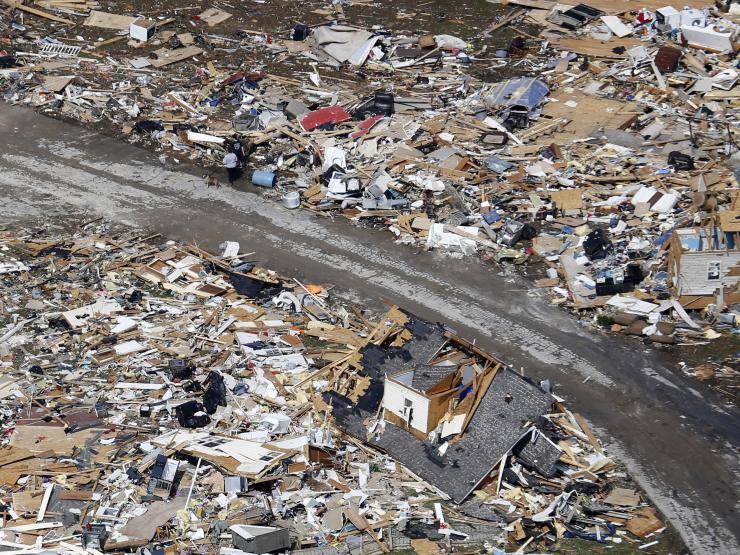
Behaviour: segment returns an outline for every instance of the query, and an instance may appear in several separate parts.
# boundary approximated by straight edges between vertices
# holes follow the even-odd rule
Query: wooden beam
[[[444,333],[444,337],[470,351],[496,364],[504,364],[492,355],[479,348],[472,343],[446,330]]]
[[[462,436],[470,423],[493,380],[503,365],[499,363],[495,367],[490,370],[483,376],[479,376],[476,385],[475,390],[470,394],[474,396],[473,403],[467,414],[460,433],[460,436]]]
[[[54,21],[70,25],[77,25],[77,22],[57,16],[41,10],[23,5],[18,2],[11,0],[1,0],[9,7],[20,10],[33,15]]]
[[[585,433],[588,438],[589,442],[596,451],[603,454],[603,451],[596,437],[593,433],[590,427],[583,416],[578,413],[574,413],[573,416],[583,432]]]

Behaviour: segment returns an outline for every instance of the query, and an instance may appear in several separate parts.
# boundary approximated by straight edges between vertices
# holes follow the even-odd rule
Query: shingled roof
[[[550,410],[553,400],[551,396],[509,369],[501,369],[493,380],[460,441],[450,445],[444,455],[439,454],[439,445],[433,445],[427,441],[420,441],[408,432],[388,423],[379,440],[371,442],[422,478],[448,495],[457,503],[462,502],[516,444],[539,418]]]
[[[439,454],[439,445],[418,439],[408,432],[387,422],[381,436],[369,438],[370,444],[382,449],[399,462],[460,504],[515,445],[525,458],[540,466],[552,469],[559,453],[555,447],[543,440],[534,448],[522,444],[523,437],[540,418],[549,411],[554,400],[552,396],[521,376],[506,368],[501,368],[498,372],[476,410],[462,438],[449,446],[444,455]],[[444,374],[444,369],[427,365],[431,358],[446,341],[441,326],[413,318],[406,327],[412,332],[412,337],[402,348],[385,348],[369,344],[362,352],[363,374],[371,378],[371,385],[356,404],[335,392],[324,393],[324,400],[333,406],[332,415],[337,426],[349,434],[363,440],[367,439],[366,418],[375,416],[382,401],[385,377],[406,370],[415,369],[414,388],[434,385]]]

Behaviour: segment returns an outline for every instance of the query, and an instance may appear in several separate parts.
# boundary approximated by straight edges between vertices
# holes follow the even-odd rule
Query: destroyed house
[[[412,336],[403,346],[384,349],[371,345],[362,350],[363,373],[371,379],[371,385],[355,404],[335,392],[325,393],[324,400],[332,406],[332,415],[339,428],[381,449],[407,468],[460,504],[510,454],[515,454],[522,463],[547,476],[555,475],[560,449],[541,432],[539,425],[542,416],[550,412],[555,398],[505,366],[494,357],[439,327],[412,318],[407,326]],[[373,421],[376,414],[381,414],[380,422]]]
[[[720,226],[690,228],[674,230],[671,238],[668,262],[668,268],[674,293],[683,305],[692,308],[702,308],[724,296],[724,303],[737,302],[740,298],[737,288],[740,277],[740,223],[723,216]]]
[[[419,360],[431,360],[444,339],[442,326],[430,324],[412,317],[405,326],[412,337],[412,341],[407,341],[403,347],[382,347],[371,343],[362,349],[359,365],[362,369],[361,374],[368,382],[363,393],[355,400],[334,390],[323,393],[323,400],[332,407],[332,415],[339,427],[349,434],[364,439],[369,434],[364,422],[376,415],[381,405],[384,393],[386,367],[399,371],[412,367]]]
[[[386,376],[382,406],[385,420],[408,431],[422,440],[434,429],[441,418],[446,412],[450,399],[457,395],[461,395],[460,390],[470,386],[470,382],[460,381],[449,367],[426,365],[403,371]]]

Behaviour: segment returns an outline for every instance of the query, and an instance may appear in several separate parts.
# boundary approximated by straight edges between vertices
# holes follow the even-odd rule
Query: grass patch
[[[330,343],[317,337],[308,335],[301,336],[301,340],[305,347],[310,350],[316,350],[327,349],[330,345]]]

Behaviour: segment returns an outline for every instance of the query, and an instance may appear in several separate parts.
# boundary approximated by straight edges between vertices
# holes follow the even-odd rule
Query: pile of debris
[[[736,62],[738,3],[706,9],[707,0],[691,0],[682,11],[652,0],[622,2],[616,15],[611,2],[596,0],[563,10],[555,2],[519,0],[488,27],[463,39],[446,34],[414,35],[377,26],[367,29],[348,25],[341,3],[311,11],[331,21],[284,30],[247,31],[231,22],[243,19],[217,8],[162,9],[155,19],[97,11],[98,2],[41,2],[48,12],[12,2],[4,20],[9,38],[0,72],[6,99],[85,122],[106,120],[126,138],[202,164],[218,164],[237,139],[251,155],[251,181],[291,209],[301,205],[318,213],[339,211],[353,222],[388,228],[401,243],[445,251],[451,256],[480,256],[485,260],[523,265],[553,303],[585,315],[595,324],[664,344],[699,344],[737,332],[740,271],[737,123],[738,95]],[[514,29],[515,37],[502,48],[480,46],[494,32]],[[493,68],[514,77],[492,84],[485,73]],[[525,21],[540,26],[537,38],[521,29]],[[246,52],[261,61],[253,66],[243,61]]]
[[[573,536],[602,543],[629,543],[651,552],[665,526],[618,463],[608,456],[583,417],[568,410],[547,382],[535,383],[449,330],[392,307],[378,316],[329,298],[329,286],[299,283],[250,262],[233,241],[224,243],[221,257],[194,247],[97,224],[95,228],[74,233],[5,232],[0,243],[2,295],[0,299],[0,404],[3,416],[0,458],[3,545],[20,553],[92,553],[140,550],[144,553],[206,552],[239,555],[246,553],[371,553],[411,547],[422,553],[441,552],[458,546],[550,551]]]

